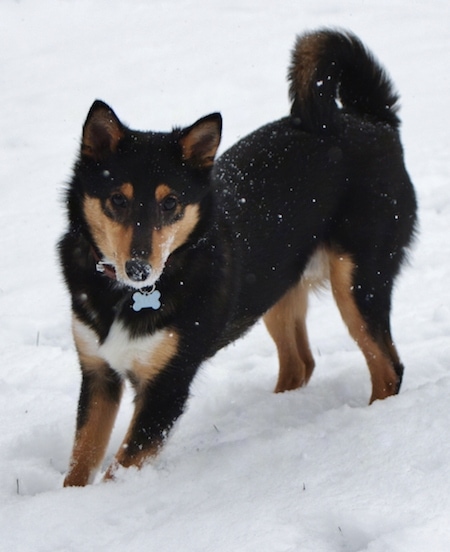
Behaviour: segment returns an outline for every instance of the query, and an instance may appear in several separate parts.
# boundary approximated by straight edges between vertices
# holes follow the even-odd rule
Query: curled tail
[[[398,96],[391,81],[385,71],[357,37],[349,33],[324,29],[303,35],[298,38],[292,53],[292,60],[288,75],[290,83],[289,93],[292,104],[291,115],[301,119],[302,127],[311,132],[330,133],[338,131],[341,111],[353,113],[357,116],[375,121],[384,122],[394,127],[398,127],[400,121],[397,115],[398,107]]]

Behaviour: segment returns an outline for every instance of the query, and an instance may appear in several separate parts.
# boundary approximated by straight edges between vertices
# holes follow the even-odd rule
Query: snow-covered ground
[[[347,552],[437,552],[450,550],[450,146],[448,101],[450,96],[450,3],[446,0],[346,0],[284,1],[107,0],[2,0],[0,4],[0,466],[0,552],[170,551]],[[406,370],[400,396],[368,406],[369,376],[361,354],[349,338],[328,293],[312,301],[308,327],[318,367],[308,388],[280,395],[272,394],[277,372],[276,352],[262,325],[204,365],[193,386],[189,406],[155,465],[122,474],[117,483],[62,489],[62,482],[71,450],[80,377],[70,333],[69,305],[56,262],[55,243],[64,227],[60,196],[78,146],[82,123],[95,97],[109,102],[121,118],[136,128],[162,130],[189,123],[217,109],[224,114],[223,149],[259,125],[284,115],[288,111],[286,71],[295,34],[322,25],[348,27],[364,40],[388,69],[402,95],[403,138],[407,163],[420,200],[421,232],[408,266],[399,279],[394,299],[393,330]],[[125,431],[133,403],[129,393],[121,411],[108,452],[110,459]]]

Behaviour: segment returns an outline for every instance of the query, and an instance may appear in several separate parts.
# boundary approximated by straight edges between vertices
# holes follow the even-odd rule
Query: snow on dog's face
[[[160,278],[168,258],[177,249],[188,241],[193,234],[201,216],[201,202],[209,187],[209,175],[220,140],[221,128],[221,118],[219,114],[213,114],[201,119],[188,128],[167,133],[143,132],[133,131],[124,126],[109,107],[102,102],[97,101],[92,106],[83,129],[83,137],[80,158],[76,169],[78,190],[82,213],[90,231],[93,246],[98,250],[104,262],[114,267],[117,279],[121,283],[136,288],[150,287]]]

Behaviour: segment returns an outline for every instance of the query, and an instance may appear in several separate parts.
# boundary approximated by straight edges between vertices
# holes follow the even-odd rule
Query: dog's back
[[[397,96],[387,75],[357,38],[352,35],[324,30],[300,37],[296,44],[289,73],[292,108],[290,116],[265,126],[241,140],[219,158],[215,168],[215,185],[223,201],[223,209],[231,217],[241,264],[241,286],[235,321],[236,326],[250,317],[257,318],[278,302],[279,306],[266,316],[269,328],[279,346],[281,366],[286,347],[292,350],[286,363],[301,375],[288,377],[295,383],[279,383],[277,390],[295,387],[309,379],[311,370],[302,367],[313,364],[309,353],[299,352],[295,342],[308,351],[306,331],[280,330],[279,326],[304,327],[307,290],[312,281],[330,277],[335,298],[352,335],[361,344],[367,343],[363,351],[371,367],[373,355],[378,355],[383,366],[373,367],[374,390],[372,400],[386,396],[399,389],[403,369],[393,347],[389,325],[392,287],[413,235],[416,221],[416,202],[413,188],[403,162],[403,154],[398,131]],[[301,279],[305,269],[318,254],[328,262],[320,263],[321,273]]]

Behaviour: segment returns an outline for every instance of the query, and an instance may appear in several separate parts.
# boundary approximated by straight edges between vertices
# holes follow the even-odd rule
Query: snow
[[[409,0],[282,2],[242,0],[156,0],[152,1],[86,0],[3,0],[0,5],[1,128],[0,139],[0,174],[2,185],[0,249],[0,551],[23,552],[147,550],[301,552],[399,552],[448,551],[450,547],[450,293],[450,187],[448,114],[450,45],[450,5],[447,0],[420,2]],[[188,408],[156,462],[140,471],[122,471],[116,483],[97,483],[85,488],[61,488],[72,444],[80,377],[70,331],[70,308],[56,260],[55,244],[65,225],[61,197],[77,150],[82,124],[95,97],[108,101],[123,120],[138,129],[168,130],[174,125],[187,125],[210,112],[221,111],[224,118],[223,149],[248,132],[287,113],[287,65],[296,34],[322,25],[352,29],[373,50],[392,76],[402,98],[402,134],[407,164],[420,201],[420,235],[398,283],[394,299],[393,331],[406,370],[401,395],[369,406],[369,376],[360,353],[348,336],[327,292],[312,300],[308,326],[317,368],[308,388],[278,395],[273,394],[277,368],[276,352],[262,324],[205,365],[194,382]],[[123,438],[132,408],[132,396],[127,392],[108,451],[108,462]]]

